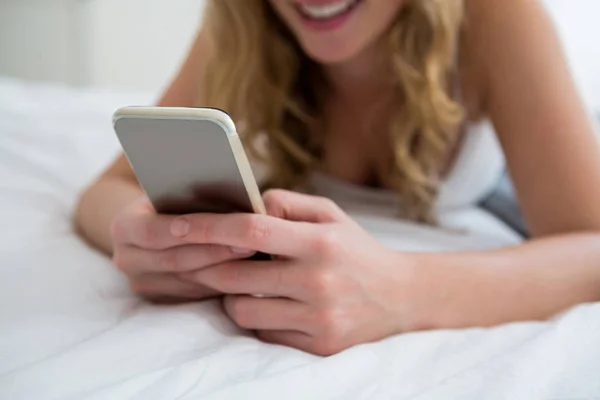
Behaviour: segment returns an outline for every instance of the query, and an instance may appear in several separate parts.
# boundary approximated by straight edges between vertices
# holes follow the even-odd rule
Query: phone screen
[[[264,209],[257,186],[251,171],[241,171],[249,168],[244,154],[242,159],[246,162],[239,165],[240,155],[233,152],[243,152],[238,136],[231,137],[219,122],[208,118],[159,117],[155,115],[137,116],[122,116],[115,120],[114,127],[129,162],[139,182],[158,213],[169,214],[258,212],[254,209],[251,195],[258,197],[254,203],[259,202]],[[267,254],[257,254],[254,259],[271,259]],[[252,187],[247,187],[249,176]]]
[[[119,119],[114,125],[127,157],[140,184],[149,197],[157,212],[172,214],[178,214],[204,212],[254,212],[253,208],[227,134],[219,124],[209,120],[197,120],[166,118],[147,118],[134,117]]]

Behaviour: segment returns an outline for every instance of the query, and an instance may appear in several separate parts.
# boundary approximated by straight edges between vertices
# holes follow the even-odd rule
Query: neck
[[[382,94],[382,90],[389,90],[390,86],[390,72],[386,65],[384,56],[385,52],[381,51],[380,46],[372,46],[355,57],[342,63],[326,65],[323,68],[325,76],[332,90],[334,95],[351,99],[355,99],[369,100],[365,97],[377,96]]]

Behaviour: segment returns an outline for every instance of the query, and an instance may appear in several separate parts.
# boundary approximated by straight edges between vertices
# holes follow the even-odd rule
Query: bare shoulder
[[[502,79],[518,70],[528,72],[538,67],[531,61],[537,56],[549,59],[563,59],[562,49],[553,25],[542,3],[538,0],[465,0],[465,16],[464,27],[461,39],[461,66],[468,78],[466,86],[472,97],[476,97],[481,112],[487,112],[492,80]]]
[[[465,10],[465,25],[468,32],[475,34],[469,37],[471,43],[485,43],[490,39],[498,38],[498,34],[514,36],[523,34],[525,32],[535,33],[541,28],[547,28],[551,26],[550,20],[541,1],[539,0],[464,0]]]
[[[539,0],[465,0],[466,12],[461,62],[477,79],[470,88],[477,97],[480,108],[492,122],[505,154],[521,205],[534,236],[577,231],[584,229],[597,229],[600,225],[600,212],[597,205],[600,201],[600,151],[593,127],[574,82],[558,35],[550,17]]]

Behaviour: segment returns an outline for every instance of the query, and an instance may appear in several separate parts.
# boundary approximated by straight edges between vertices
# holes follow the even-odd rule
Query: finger
[[[251,256],[255,252],[242,249],[235,249],[230,247],[211,244],[204,245],[185,245],[171,248],[164,250],[148,250],[133,246],[129,246],[117,249],[114,254],[113,261],[116,267],[127,274],[154,273],[180,273],[203,268],[229,260],[246,258]]]
[[[171,235],[170,226],[175,216],[158,214],[143,207],[136,212],[131,214],[128,218],[123,218],[116,220],[112,227],[112,235],[115,240],[123,244],[127,244],[149,249],[161,250],[181,244],[179,240]]]
[[[175,274],[146,274],[137,277],[130,282],[131,289],[137,294],[150,299],[174,298],[191,299],[202,299],[217,296],[219,293],[213,289],[196,283],[181,280]]]
[[[261,330],[256,332],[259,339],[268,343],[282,345],[294,348],[320,356],[330,356],[338,353],[347,348],[349,346],[342,346],[338,343],[325,341],[315,336],[302,332],[287,330]]]
[[[257,333],[257,337],[261,340],[268,343],[281,345],[294,348],[315,354],[325,355],[326,354],[321,354],[314,349],[314,341],[313,337],[306,333],[292,330],[259,330]]]
[[[285,190],[274,189],[267,191],[263,196],[263,200],[268,214],[280,218],[293,221],[301,221],[317,223],[323,223],[344,221],[348,219],[347,215],[331,200],[323,197],[313,196]]]
[[[308,325],[309,319],[309,309],[307,305],[293,300],[282,298],[257,298],[249,296],[234,296],[230,295],[225,297],[224,301],[224,305],[226,312],[237,325],[246,329],[293,330],[301,331]]]
[[[302,269],[297,266],[285,261],[231,261],[184,274],[182,278],[208,286],[220,292],[231,294],[264,295],[278,297],[284,297],[304,301],[308,297],[302,289],[304,287],[303,283],[306,274],[302,274]]]
[[[171,225],[171,234],[183,243],[190,243],[203,244],[212,243],[241,248],[251,249],[272,255],[293,256],[298,256],[311,251],[315,228],[312,224],[288,221],[266,215],[247,213],[237,214],[194,214],[182,216],[175,219]]]

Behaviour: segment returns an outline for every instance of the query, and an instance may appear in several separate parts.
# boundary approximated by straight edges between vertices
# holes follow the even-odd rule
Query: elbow
[[[570,220],[568,221],[562,221],[558,223],[533,225],[531,228],[530,237],[533,239],[537,239],[547,237],[554,237],[564,235],[572,236],[573,235],[580,235],[593,237],[596,236],[600,237],[600,215],[596,218],[583,218],[577,221]]]

